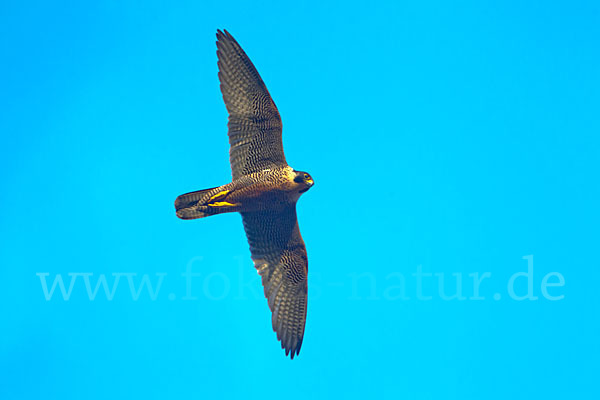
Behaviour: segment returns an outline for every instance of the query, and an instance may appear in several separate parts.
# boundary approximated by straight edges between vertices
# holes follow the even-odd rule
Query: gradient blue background
[[[286,398],[521,399],[596,398],[599,355],[598,167],[600,120],[600,7],[593,1],[534,2],[425,1],[377,3],[232,2],[69,2],[3,2],[0,6],[0,338],[0,399],[211,398]],[[178,221],[171,206],[177,194],[225,183],[230,179],[225,109],[218,86],[214,36],[217,28],[226,28],[238,39],[260,71],[283,117],[286,156],[292,167],[312,173],[317,184],[299,202],[299,220],[310,258],[309,312],[304,345],[297,360],[285,358],[271,330],[270,315],[251,262],[240,218],[235,214],[197,221]],[[134,302],[124,277],[111,302],[101,292],[90,302],[80,277],[66,302],[58,291],[46,302],[37,273],[46,272],[50,284],[57,273],[82,272],[111,276],[114,271],[144,274],[167,273],[155,301],[145,291]],[[446,274],[448,293],[452,293],[452,273],[462,274],[465,295],[472,295],[469,272],[492,273],[481,285],[482,300],[442,300],[433,282],[422,288],[432,300],[418,300],[413,274],[419,265],[427,272]],[[510,275],[527,269],[526,255],[534,256],[534,301],[510,299],[506,288]],[[548,290],[565,299],[550,302],[539,291],[543,275],[554,271],[563,274],[566,285]],[[193,262],[195,300],[181,300],[186,293],[182,272]],[[406,277],[404,301],[391,295],[398,272]],[[524,278],[514,290],[525,294]]]

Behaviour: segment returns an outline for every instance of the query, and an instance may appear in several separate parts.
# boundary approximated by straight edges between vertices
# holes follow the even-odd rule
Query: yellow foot
[[[210,203],[211,202],[224,197],[231,192],[228,190],[224,190],[214,195],[210,198],[208,202]]]
[[[208,206],[213,207],[234,206],[238,205],[239,204],[234,204],[227,202],[215,202],[213,203],[209,203]]]

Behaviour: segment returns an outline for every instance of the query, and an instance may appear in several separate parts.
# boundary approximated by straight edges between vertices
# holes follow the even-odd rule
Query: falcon
[[[307,279],[308,265],[306,248],[298,227],[296,204],[300,196],[311,188],[314,182],[309,173],[295,170],[286,163],[282,143],[282,123],[278,110],[257,70],[233,36],[225,30],[217,30],[217,50],[220,87],[229,116],[228,129],[232,182],[222,186],[179,195],[175,201],[176,215],[182,219],[197,219],[219,214],[237,212],[241,214],[254,265],[261,277],[265,295],[272,314],[272,326],[286,354],[292,358],[299,354],[304,334],[307,309]]]

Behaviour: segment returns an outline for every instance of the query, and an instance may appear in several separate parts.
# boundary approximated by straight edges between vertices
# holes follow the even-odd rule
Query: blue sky
[[[105,2],[83,4],[79,2],[23,2],[0,5],[0,260],[1,282],[0,398],[5,399],[50,398],[322,398],[490,399],[593,398],[597,396],[598,322],[598,168],[600,120],[599,5],[593,2],[443,2],[439,1],[362,3],[284,2]],[[294,168],[309,171],[317,183],[298,203],[299,222],[309,253],[309,305],[305,341],[298,359],[285,358],[270,327],[270,314],[250,258],[239,215],[227,215],[189,222],[176,219],[172,201],[180,194],[229,182],[225,109],[218,86],[215,39],[216,28],[229,29],[247,52],[265,81],[283,117],[286,158]]]

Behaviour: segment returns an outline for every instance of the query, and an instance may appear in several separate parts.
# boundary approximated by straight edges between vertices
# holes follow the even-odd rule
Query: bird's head
[[[304,193],[314,185],[314,182],[312,178],[308,173],[300,171],[294,171],[296,175],[295,174],[294,181],[297,185],[298,184],[299,189],[299,193]]]

